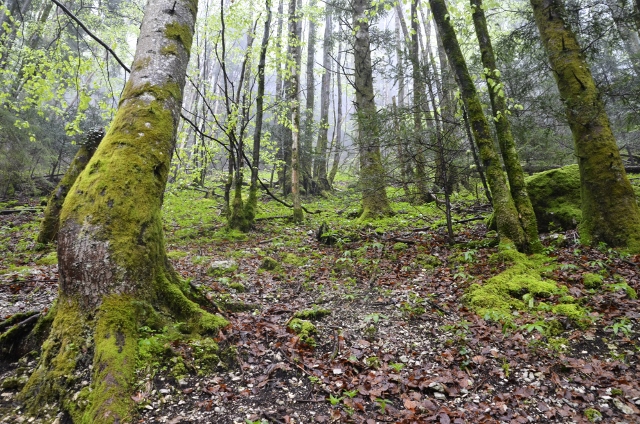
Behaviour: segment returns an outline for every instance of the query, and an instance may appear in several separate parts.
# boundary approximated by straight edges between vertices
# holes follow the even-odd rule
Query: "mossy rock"
[[[238,264],[234,261],[230,260],[224,260],[220,261],[215,261],[211,262],[207,270],[207,275],[214,277],[220,277],[234,272],[238,268]]]
[[[527,190],[533,206],[540,232],[549,232],[559,228],[563,230],[575,229],[581,220],[580,175],[578,165],[571,165],[562,168],[541,172],[526,178]]]
[[[263,260],[259,268],[260,269],[268,271],[273,271],[279,268],[279,264],[276,260],[272,258],[267,256]]]

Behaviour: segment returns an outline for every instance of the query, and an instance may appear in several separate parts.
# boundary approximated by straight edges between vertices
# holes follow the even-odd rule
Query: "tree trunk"
[[[304,128],[300,139],[301,143],[300,156],[300,164],[303,182],[303,185],[307,193],[317,193],[316,182],[313,181],[312,174],[313,161],[318,159],[312,156],[313,145],[314,121],[315,89],[315,82],[314,71],[316,47],[316,24],[313,17],[309,17],[309,28],[307,46],[306,85],[306,101],[304,117]],[[313,9],[316,3],[315,0],[310,0],[308,6]]]
[[[539,252],[542,248],[539,238],[536,217],[531,202],[527,193],[523,170],[519,160],[509,120],[504,89],[497,66],[487,26],[482,0],[471,0],[472,15],[481,53],[481,58],[484,69],[484,76],[487,82],[490,101],[493,113],[496,132],[508,178],[511,195],[514,201],[525,237],[526,246],[525,251],[530,252]]]
[[[355,33],[354,52],[354,66],[355,70],[354,83],[356,94],[355,110],[358,127],[357,141],[360,158],[360,188],[362,192],[362,209],[361,220],[391,214],[391,209],[386,192],[386,178],[381,159],[379,135],[379,125],[374,96],[373,79],[370,44],[369,21],[364,11],[370,7],[370,0],[353,0],[353,27],[357,29]]]
[[[263,35],[257,72],[258,82],[258,86],[256,100],[256,117],[253,144],[252,163],[249,198],[246,204],[245,216],[251,226],[255,218],[257,206],[258,175],[259,169],[262,127],[263,123],[265,80],[266,55],[269,39],[270,27],[272,15],[271,8],[271,0],[266,0],[267,17],[265,21]]]
[[[331,189],[327,176],[327,161],[326,161],[328,141],[329,114],[330,98],[330,86],[332,70],[332,62],[331,55],[332,45],[331,38],[333,33],[332,16],[332,9],[328,3],[325,12],[325,25],[323,55],[323,73],[321,81],[321,95],[320,122],[315,156],[314,161],[314,178],[318,185],[319,192],[332,190]]]
[[[637,31],[633,31],[629,28],[629,24],[625,18],[624,6],[620,4],[619,0],[605,0],[606,3],[609,9],[621,39],[629,57],[630,62],[635,72],[636,76],[640,76],[640,38]]]
[[[582,220],[579,227],[582,242],[588,244],[606,243],[611,246],[626,247],[635,252],[640,251],[640,214],[633,190],[627,178],[602,100],[576,38],[564,18],[566,12],[560,0],[531,0],[535,19],[554,74],[561,97],[566,106],[566,115],[573,135],[576,155],[580,170],[581,186]]]
[[[59,220],[64,201],[70,189],[73,185],[78,177],[82,172],[93,155],[100,142],[104,136],[104,130],[100,129],[94,133],[89,134],[85,142],[79,149],[65,174],[49,197],[37,239],[37,243],[47,244],[55,240],[59,229]]]
[[[499,234],[515,243],[519,250],[524,250],[525,246],[524,235],[518,219],[517,211],[508,189],[499,158],[493,143],[488,123],[483,111],[481,103],[474,84],[468,70],[454,30],[450,20],[444,0],[429,0],[434,20],[439,30],[446,53],[460,89],[462,100],[468,112],[474,136],[486,173],[493,200],[493,205]]]
[[[342,144],[341,139],[342,135],[341,128],[343,119],[342,110],[342,84],[341,80],[342,66],[342,44],[340,41],[338,45],[338,50],[336,76],[336,81],[337,107],[336,105],[337,112],[337,116],[335,120],[335,151],[331,169],[328,177],[329,183],[332,187],[338,170],[342,148]]]
[[[62,209],[58,236],[59,282],[59,297],[49,339],[44,344],[39,364],[21,394],[29,413],[42,416],[53,412],[44,405],[57,405],[66,410],[73,422],[109,423],[132,422],[136,407],[131,397],[134,384],[140,326],[166,325],[173,317],[189,324],[195,332],[215,334],[228,323],[224,319],[201,310],[196,303],[188,299],[166,257],[160,210],[174,146],[196,14],[196,3],[185,0],[151,0],[146,7],[130,78],[125,88],[114,120],[96,152],[69,192]],[[80,359],[92,354],[91,387],[83,391],[87,404],[80,404],[72,397],[79,389],[74,377],[89,365]]]
[[[396,110],[395,100],[393,101],[394,113],[396,116],[394,120],[394,124],[397,134],[397,150],[400,173],[401,183],[406,196],[411,196],[408,185],[409,177],[411,174],[410,159],[405,139],[405,132],[404,123],[400,120],[398,114],[404,109],[405,85],[404,56],[402,46],[404,41],[400,36],[400,22],[401,10],[396,9],[396,21],[395,35],[396,47],[398,82],[398,106],[401,111]],[[400,6],[396,4],[396,8]]]
[[[300,25],[298,13],[296,9],[296,0],[291,0],[289,10],[289,55],[291,59],[291,65],[289,81],[289,90],[288,94],[291,111],[291,188],[293,208],[293,218],[294,222],[299,222],[303,220],[303,211],[301,206],[299,177],[300,169],[299,153],[300,147],[300,118],[299,91],[301,59],[300,34]]]

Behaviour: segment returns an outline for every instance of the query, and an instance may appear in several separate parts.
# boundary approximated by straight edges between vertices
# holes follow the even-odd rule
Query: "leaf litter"
[[[545,312],[515,313],[511,326],[483,318],[469,310],[461,300],[469,284],[484,282],[507,267],[488,260],[498,249],[488,246],[485,226],[470,223],[460,230],[456,246],[449,246],[440,230],[413,231],[410,227],[383,232],[364,226],[355,237],[329,246],[316,240],[316,223],[291,227],[275,219],[260,221],[244,241],[205,242],[212,229],[200,228],[196,239],[175,237],[181,229],[175,223],[167,226],[169,255],[176,270],[221,307],[232,325],[216,338],[221,347],[235,353],[229,366],[220,363],[214,372],[198,372],[188,346],[172,346],[188,366],[186,375],[177,378],[171,367],[139,370],[138,389],[132,398],[139,406],[139,422],[180,423],[531,423],[640,422],[640,393],[638,369],[640,308],[631,290],[639,291],[638,257],[626,257],[610,250],[578,246],[575,232],[547,235],[544,240],[548,254],[558,261],[550,278],[567,287],[569,293],[589,311],[594,322],[584,329],[565,319],[555,337],[544,333]],[[19,244],[32,239],[35,229],[27,224],[37,216],[9,215],[0,217],[4,243],[12,252],[0,261],[0,315],[4,319],[18,312],[47,310],[56,295],[57,265],[35,265],[43,255]],[[0,360],[0,406],[8,422],[23,422],[15,396],[19,387],[7,383],[36,366],[33,357],[15,363]],[[287,325],[297,312],[315,309],[330,310],[329,314],[310,320],[316,331],[307,343]],[[586,288],[583,279],[589,272],[603,276],[601,289]],[[233,261],[233,266],[212,273],[212,262]],[[260,268],[266,257],[275,259],[277,267],[271,271]]]

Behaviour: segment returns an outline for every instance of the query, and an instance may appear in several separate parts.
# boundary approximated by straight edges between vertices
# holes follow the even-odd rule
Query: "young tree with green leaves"
[[[562,0],[531,0],[535,19],[565,108],[566,116],[573,135],[575,151],[580,171],[582,220],[579,227],[581,241],[586,244],[595,244],[603,242],[611,246],[627,248],[634,252],[640,252],[640,213],[634,192],[625,171],[600,94],[576,37],[565,18],[566,11]]]

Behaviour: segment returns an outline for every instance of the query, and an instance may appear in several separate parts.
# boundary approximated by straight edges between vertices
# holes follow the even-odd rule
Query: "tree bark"
[[[59,229],[59,220],[64,201],[70,189],[73,185],[78,177],[82,172],[93,155],[100,142],[104,136],[104,130],[100,129],[95,135],[88,137],[85,143],[80,147],[67,171],[54,190],[49,197],[37,239],[37,243],[47,244],[55,240]]]
[[[300,197],[300,184],[299,180],[300,166],[299,156],[300,144],[300,113],[299,94],[301,58],[300,35],[300,25],[298,13],[296,9],[296,0],[291,0],[289,10],[289,54],[291,61],[288,96],[291,109],[291,188],[293,208],[293,218],[294,222],[298,222],[302,221],[304,217]]]
[[[328,178],[329,184],[332,186],[338,170],[342,148],[342,133],[341,128],[343,119],[342,92],[342,83],[341,79],[342,67],[342,43],[339,42],[338,47],[338,51],[336,71],[336,83],[335,81],[337,100],[337,115],[335,119],[335,133],[334,156],[331,169]]]
[[[39,364],[21,394],[29,413],[42,416],[53,412],[44,405],[64,408],[72,421],[97,423],[132,422],[136,408],[132,399],[140,326],[151,325],[152,319],[161,326],[172,320],[166,313],[190,325],[194,332],[215,334],[228,323],[221,317],[207,313],[185,295],[187,288],[180,284],[166,257],[160,210],[175,142],[187,66],[197,11],[197,3],[185,0],[150,0],[146,7],[130,78],[123,92],[115,118],[96,152],[69,192],[62,208],[58,238],[59,295],[49,339],[44,343]],[[71,397],[79,388],[71,377],[88,365],[79,359],[93,352],[90,390],[85,390],[86,407]]]
[[[496,62],[487,26],[482,0],[471,0],[472,15],[481,53],[481,58],[484,69],[484,76],[487,82],[490,101],[493,113],[493,119],[509,183],[510,190],[524,234],[526,243],[524,247],[526,252],[539,252],[542,248],[539,238],[536,218],[534,210],[526,190],[523,170],[517,152],[509,120],[504,89]]]
[[[323,60],[322,64],[324,72],[322,76],[321,83],[320,118],[316,151],[314,158],[314,178],[317,182],[319,191],[329,191],[331,188],[327,176],[327,161],[326,161],[328,141],[329,116],[330,94],[330,86],[332,70],[332,63],[331,56],[332,44],[331,39],[333,31],[332,13],[333,13],[331,6],[327,4],[325,12],[325,25],[323,55]]]
[[[314,71],[316,48],[316,24],[313,17],[309,16],[309,28],[307,44],[306,85],[306,100],[304,118],[304,125],[301,138],[300,161],[300,165],[304,187],[307,193],[317,193],[316,182],[313,181],[312,172],[313,163],[318,158],[312,155],[313,146],[314,120],[315,92],[315,78]],[[312,8],[315,7],[315,0],[310,0],[308,7]]]
[[[525,244],[523,232],[518,219],[518,214],[506,183],[499,157],[494,146],[487,120],[474,84],[468,70],[454,30],[450,20],[444,0],[429,0],[434,20],[439,30],[446,53],[460,89],[462,100],[468,112],[474,136],[487,177],[493,200],[493,205],[499,234],[513,242],[520,249],[524,249]]]
[[[602,100],[586,61],[582,53],[576,37],[564,19],[566,13],[562,0],[531,0],[535,19],[562,99],[566,106],[566,116],[573,135],[576,155],[580,171],[582,220],[579,227],[581,241],[586,244],[606,243],[611,246],[625,247],[635,252],[640,251],[640,214],[633,190],[627,178]]]
[[[355,30],[354,53],[354,66],[355,70],[354,81],[356,100],[355,105],[358,128],[357,141],[360,158],[360,188],[362,192],[362,209],[361,220],[391,214],[391,209],[386,192],[386,178],[381,159],[379,135],[379,124],[375,102],[371,56],[369,26],[369,20],[364,11],[370,7],[370,0],[353,0],[353,26]]]
[[[249,198],[246,204],[245,216],[250,226],[254,223],[257,205],[258,177],[260,158],[260,154],[264,107],[265,75],[266,55],[269,39],[271,19],[272,18],[271,5],[271,0],[266,0],[267,16],[265,22],[263,35],[257,72],[258,86],[256,100],[256,116],[253,142],[252,163]]]

